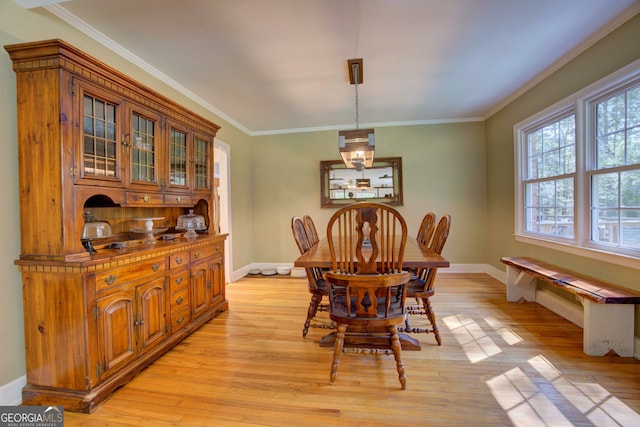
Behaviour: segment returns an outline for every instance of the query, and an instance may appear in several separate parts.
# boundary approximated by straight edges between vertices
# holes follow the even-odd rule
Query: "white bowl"
[[[306,273],[305,268],[301,267],[293,267],[291,270],[291,274],[290,272],[291,277],[298,277],[296,278],[306,277]]]
[[[278,266],[276,270],[278,274],[282,275],[286,275],[290,274],[291,268],[287,266]]]
[[[276,269],[267,268],[261,270],[261,274],[265,276],[271,276],[276,274]]]

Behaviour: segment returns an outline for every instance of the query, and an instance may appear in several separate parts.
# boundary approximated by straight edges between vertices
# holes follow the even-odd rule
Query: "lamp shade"
[[[373,163],[375,148],[375,140],[374,129],[356,129],[352,130],[339,131],[339,151],[347,168],[354,168],[359,171],[372,167]]]

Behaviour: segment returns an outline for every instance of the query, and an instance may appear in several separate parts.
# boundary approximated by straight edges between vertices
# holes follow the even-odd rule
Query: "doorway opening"
[[[232,237],[230,232],[231,228],[231,214],[230,191],[230,145],[216,139],[214,142],[214,179],[218,180],[219,184],[215,195],[218,199],[219,219],[219,232],[228,235],[225,241],[225,277],[227,282],[231,282],[232,262]]]

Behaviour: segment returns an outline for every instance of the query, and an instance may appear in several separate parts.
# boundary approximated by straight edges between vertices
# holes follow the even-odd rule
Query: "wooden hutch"
[[[66,410],[91,412],[149,364],[229,306],[225,296],[224,259],[224,234],[219,234],[214,219],[213,142],[219,127],[59,39],[4,46],[12,60],[17,82],[21,255],[15,263],[22,273],[27,384],[23,389],[23,405],[63,405]],[[90,253],[81,242],[86,213],[110,224],[113,236],[91,241],[98,252]],[[178,218],[191,210],[205,219],[207,229],[189,240],[174,231]],[[140,218],[156,218],[154,226],[166,228],[175,238],[166,240],[159,234],[150,244],[129,230],[141,227]]]

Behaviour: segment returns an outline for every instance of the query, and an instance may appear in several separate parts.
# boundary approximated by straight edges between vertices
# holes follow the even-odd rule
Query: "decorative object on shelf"
[[[147,236],[143,239],[142,243],[149,244],[156,244],[156,239],[153,234],[158,234],[168,230],[167,227],[158,228],[154,228],[154,220],[163,220],[165,217],[147,217],[145,218],[134,218],[134,220],[139,221],[144,221],[145,228],[134,228],[130,229],[131,232],[136,233],[143,233]]]
[[[356,128],[353,130],[343,130],[339,131],[339,151],[347,168],[354,168],[359,171],[372,167],[375,149],[375,140],[374,129],[359,129],[359,108],[358,87],[363,81],[363,60],[361,59],[349,59],[348,63],[350,83],[355,85]]]
[[[366,178],[358,178],[360,179],[356,179],[357,187],[358,188],[366,188],[366,189],[370,188],[371,184],[370,183],[370,179]]]
[[[177,220],[176,230],[187,230],[183,237],[188,239],[197,237],[196,231],[202,231],[206,230],[205,220],[203,216],[194,214],[194,210],[190,209],[188,214],[178,216],[178,222]]]
[[[107,238],[112,236],[112,232],[110,224],[106,221],[98,220],[88,211],[83,214],[84,224],[81,240],[83,246],[90,254],[94,254],[97,252],[92,245],[92,240],[95,239]]]

